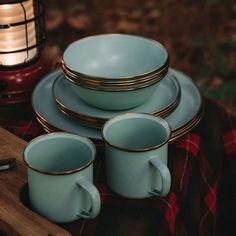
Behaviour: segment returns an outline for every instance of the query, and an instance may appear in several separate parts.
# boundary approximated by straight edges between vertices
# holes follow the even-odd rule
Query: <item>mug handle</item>
[[[160,161],[158,157],[155,157],[151,159],[150,158],[149,163],[158,170],[161,176],[162,187],[160,190],[156,189],[152,189],[149,193],[154,196],[159,196],[163,197],[167,195],[169,193],[171,184],[171,176],[168,167]]]
[[[97,189],[91,182],[84,178],[82,178],[78,180],[76,184],[77,184],[77,186],[82,188],[85,190],[86,190],[90,197],[92,202],[92,208],[89,212],[84,210],[77,214],[77,216],[88,219],[92,219],[96,217],[100,211],[101,203],[100,195]]]

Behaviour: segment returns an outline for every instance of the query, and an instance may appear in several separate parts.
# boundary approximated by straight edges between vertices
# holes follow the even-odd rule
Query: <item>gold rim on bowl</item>
[[[121,83],[106,84],[102,82],[98,82],[94,83],[95,82],[89,82],[84,80],[80,78],[74,78],[69,75],[63,71],[63,75],[66,76],[64,77],[73,81],[77,84],[79,85],[80,84],[93,88],[98,89],[128,89],[130,88],[135,89],[140,87],[141,86],[148,85],[152,83],[154,81],[158,82],[163,79],[166,75],[166,73],[161,77],[155,77],[145,80],[137,82],[133,82]]]
[[[91,90],[99,91],[110,92],[125,92],[138,90],[146,88],[151,86],[161,81],[163,78],[154,79],[150,81],[147,84],[143,83],[137,87],[127,87],[121,88],[119,85],[117,88],[113,87],[105,87],[93,86],[86,84],[88,83],[83,83],[80,81],[75,80],[70,77],[69,77],[65,74],[64,73],[65,78],[69,81],[76,85],[77,86],[85,88]]]
[[[125,80],[115,80],[109,79],[111,80],[96,79],[92,78],[92,79],[85,78],[78,75],[72,72],[65,67],[66,66],[62,64],[62,69],[63,73],[75,80],[82,81],[85,83],[88,83],[94,85],[99,85],[110,86],[119,85],[123,86],[141,83],[155,78],[164,77],[168,72],[168,67],[163,68],[162,70],[155,74],[144,77],[138,78],[139,79]]]
[[[137,88],[146,84],[146,85],[151,83],[154,81],[158,82],[159,81],[163,79],[169,73],[164,73],[158,77],[156,76],[138,81],[132,81],[124,83],[125,82],[111,83],[105,83],[101,81],[95,81],[97,82],[91,81],[87,81],[81,78],[79,78],[73,77],[66,72],[64,71],[62,71],[64,76],[69,79],[74,81],[75,83],[79,84],[83,84],[88,86],[92,88],[98,88],[105,89],[110,88],[108,89],[127,88]]]
[[[87,80],[98,80],[111,81],[120,80],[124,81],[129,80],[138,80],[146,77],[158,75],[161,72],[166,69],[168,70],[169,66],[169,55],[166,62],[162,67],[149,73],[142,74],[142,75],[127,77],[116,77],[114,78],[110,77],[106,77],[92,76],[86,75],[77,71],[75,71],[68,66],[64,61],[62,58],[61,64],[69,71],[76,76],[83,78]]]
[[[138,37],[144,39],[142,40],[147,40],[161,48],[165,52],[166,56],[166,60],[162,63],[164,64],[159,66],[159,67],[148,72],[143,73],[138,75],[125,77],[126,76],[116,77],[119,79],[126,80],[138,78],[147,76],[153,74],[154,74],[166,67],[169,67],[169,55],[166,49],[162,44],[157,41],[153,39],[141,36],[135,35],[129,35],[130,36]],[[86,37],[79,40],[78,41],[85,41],[89,40],[98,36],[103,36],[107,35],[112,36],[120,36],[124,35],[128,36],[128,35],[128,34],[111,33],[109,34],[102,34],[91,36]],[[116,78],[111,78],[99,76],[96,76],[87,74],[77,71],[76,72],[77,74],[82,77],[86,78],[105,79],[114,79]],[[70,71],[75,72],[68,64],[67,65],[64,59],[64,55],[63,54],[62,60],[62,64],[66,65],[66,66]],[[76,43],[77,41],[76,42],[73,43]]]

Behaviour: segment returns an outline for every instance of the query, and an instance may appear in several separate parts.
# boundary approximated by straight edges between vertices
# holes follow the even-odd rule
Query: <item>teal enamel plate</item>
[[[179,82],[181,89],[181,98],[179,103],[177,107],[171,114],[164,118],[168,122],[172,129],[172,132],[177,129],[179,129],[184,126],[194,118],[200,111],[202,104],[202,97],[200,92],[195,84],[191,78],[190,78],[186,75],[184,73],[170,67],[169,72],[169,73],[173,74],[177,79]]]
[[[38,116],[49,124],[60,130],[67,132],[78,134],[94,139],[102,140],[101,133],[98,129],[91,128],[81,124],[77,121],[63,114],[57,107],[54,101],[52,91],[52,86],[54,81],[61,73],[60,69],[48,74],[48,75],[38,83],[33,92],[32,99],[32,105],[34,110]]]
[[[60,69],[49,74],[38,83],[33,92],[32,99],[32,105],[34,109],[38,116],[49,124],[60,130],[67,132],[79,134],[93,139],[102,140],[101,134],[100,130],[90,127],[83,125],[78,121],[63,114],[57,107],[55,103],[53,98],[52,87],[55,80],[61,73]],[[200,93],[198,89],[192,80],[187,76],[181,72],[174,69],[170,69],[169,72],[175,76],[179,82],[181,89],[181,98],[178,107],[170,115],[165,118],[173,130],[178,129],[185,125],[195,117],[199,113],[201,106],[202,102],[202,98]]]
[[[179,99],[179,95],[180,91],[179,84],[176,79],[172,76],[168,75],[161,81],[159,83],[156,90],[150,99],[145,103],[141,105],[131,109],[119,111],[112,111],[99,109],[89,105],[79,98],[79,97],[71,86],[71,82],[66,79],[62,73],[61,73],[54,83],[53,88],[53,94],[55,99],[60,105],[64,107],[71,112],[76,114],[79,116],[104,120],[107,120],[117,115],[128,112],[140,112],[145,113],[156,114],[159,112],[163,112],[174,103]]]

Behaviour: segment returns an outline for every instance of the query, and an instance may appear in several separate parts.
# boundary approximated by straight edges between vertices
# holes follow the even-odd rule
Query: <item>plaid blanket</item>
[[[60,226],[66,229],[74,235],[114,235],[118,236],[129,235],[141,236],[162,235],[235,235],[236,189],[236,118],[227,113],[224,108],[209,99],[205,99],[206,108],[205,113],[203,118],[197,127],[179,141],[169,146],[169,152],[168,163],[172,177],[171,192],[164,198],[152,198],[141,200],[133,200],[122,198],[111,191],[106,184],[105,178],[104,161],[104,155],[103,150],[99,150],[97,161],[95,164],[95,183],[100,192],[102,200],[102,207],[99,216],[93,220],[80,220]],[[2,107],[0,113],[0,122],[1,126],[27,141],[45,132],[37,123],[30,106],[26,105],[12,108]]]

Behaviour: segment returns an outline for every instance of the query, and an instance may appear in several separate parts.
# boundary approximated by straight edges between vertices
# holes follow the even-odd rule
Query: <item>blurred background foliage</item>
[[[218,101],[223,104],[236,115],[236,0],[230,0],[127,0],[123,1],[113,0],[67,0],[67,1],[55,0],[45,1],[46,7],[46,13],[47,45],[44,53],[47,58],[56,62],[60,62],[61,57],[65,48],[72,42],[83,37],[96,34],[111,33],[124,33],[141,35],[155,39],[163,44],[167,49],[170,55],[170,65],[175,68],[181,70],[195,80],[204,95]]]

